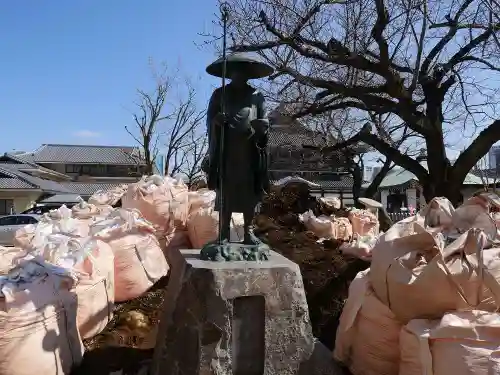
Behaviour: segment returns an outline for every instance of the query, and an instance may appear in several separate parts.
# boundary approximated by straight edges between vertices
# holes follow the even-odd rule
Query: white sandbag
[[[73,217],[82,220],[87,221],[88,226],[89,225],[96,221],[102,220],[114,210],[112,206],[108,205],[97,205],[90,203],[85,202],[82,198],[78,204],[74,205],[71,209]]]
[[[190,241],[193,246],[193,248],[198,249],[209,242],[217,240],[219,220],[218,212],[211,208],[201,208],[189,216],[187,227]],[[243,214],[239,213],[233,213],[232,216],[230,226],[230,240],[235,242],[244,240],[244,225]]]
[[[96,223],[90,227],[91,234],[96,238],[107,242],[112,249],[115,257],[114,262],[115,301],[121,302],[135,298],[143,294],[159,279],[167,275],[169,268],[157,238],[152,224],[145,220],[137,210],[117,209],[106,219]]]
[[[48,265],[41,261],[30,260],[21,264],[21,266],[11,271],[9,276],[1,279],[0,316],[0,375],[52,375],[56,374],[69,375],[73,368],[79,364],[83,357],[83,346],[77,329],[76,322],[77,301],[75,296],[68,291],[74,284],[74,279],[64,270]]]
[[[453,228],[458,230],[459,233],[463,233],[473,228],[478,228],[483,230],[489,238],[496,239],[497,235],[497,227],[495,222],[489,214],[488,202],[482,198],[478,196],[477,197],[473,197],[468,200],[461,206],[456,209],[452,217],[452,224]]]
[[[328,216],[323,215],[316,217],[312,211],[310,210],[300,215],[299,216],[299,220],[304,224],[307,229],[312,232],[317,236],[321,238],[333,238],[334,234],[333,222],[331,218]]]
[[[106,191],[104,190],[99,190],[94,193],[88,200],[89,203],[98,206],[114,205],[120,200],[127,190],[128,188],[128,184],[123,184],[116,187]]]
[[[78,297],[77,323],[81,337],[85,339],[95,336],[103,330],[113,317],[114,297],[114,256],[111,247],[101,240],[90,238],[74,238],[59,234],[48,235],[46,245],[32,252],[52,264],[71,270],[78,278],[77,284],[73,291]]]
[[[433,228],[438,227],[445,229],[449,228],[452,224],[452,219],[455,209],[452,204],[447,198],[441,197],[435,197],[421,210],[420,215],[425,218],[425,225]]]
[[[397,375],[399,366],[399,334],[401,326],[387,306],[377,299],[371,288],[368,276],[370,269],[359,273],[351,283],[349,289],[349,295],[342,312],[337,331],[333,355],[336,360],[348,366],[353,375]]]

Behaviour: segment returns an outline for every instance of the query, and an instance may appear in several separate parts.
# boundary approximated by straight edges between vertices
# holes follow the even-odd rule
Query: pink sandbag
[[[187,218],[189,210],[188,195],[188,188],[182,181],[171,178],[154,175],[142,179],[137,183],[129,185],[127,192],[122,198],[122,208],[135,209],[139,210],[145,219],[149,221],[162,232],[167,231],[175,227],[182,227],[186,225]]]
[[[159,279],[167,275],[169,268],[155,233],[155,229],[150,223],[143,219],[137,210],[117,209],[108,218],[91,226],[91,232],[95,237],[108,243],[113,251],[114,255],[114,265],[115,301],[120,302],[129,300],[138,297],[148,290]]]
[[[476,310],[456,312],[445,314],[441,320],[412,320],[400,332],[400,343],[401,357],[399,375],[491,375],[498,374],[500,370],[499,362],[500,346],[500,314]]]
[[[128,188],[128,184],[123,184],[116,187],[106,191],[102,190],[96,191],[88,200],[89,203],[98,206],[105,206],[109,205],[111,206],[116,204],[122,197],[126,192]]]
[[[399,359],[399,334],[401,326],[387,306],[378,300],[370,286],[368,275],[369,269],[359,273],[351,283],[349,289],[349,295],[342,312],[337,331],[333,357],[347,366],[353,375],[398,375]]]
[[[332,225],[333,230],[332,231],[333,238],[344,241],[349,241],[353,236],[353,229],[351,224],[348,218],[338,217],[331,217]]]
[[[190,240],[189,235],[189,230],[175,230],[169,234],[164,237],[165,249],[165,253],[173,250],[190,249],[193,247]]]
[[[216,196],[216,192],[208,189],[200,189],[196,191],[192,191],[188,192],[189,214],[195,213],[198,209],[203,208],[207,208],[214,207]]]
[[[373,287],[377,295],[394,313],[400,321],[406,323],[412,319],[435,319],[450,311],[476,308],[487,311],[495,311],[497,307],[492,295],[494,289],[500,279],[500,248],[491,248],[485,233],[478,229],[472,229],[445,247],[443,238],[435,237],[424,230],[421,234],[402,238],[393,242],[395,258],[385,264],[385,270],[373,267],[370,275]],[[376,257],[381,258],[374,248],[372,263],[372,267],[376,264]]]
[[[190,241],[194,249],[199,249],[206,244],[217,239],[219,218],[218,212],[213,210],[213,208],[201,208],[190,216],[188,220],[187,227]],[[231,241],[239,241],[243,240],[243,214],[233,213],[231,220],[230,235]]]
[[[378,235],[379,229],[379,223],[377,218],[371,211],[365,210],[354,209],[348,213],[348,217],[352,225],[352,230],[355,235],[359,236],[374,235]]]
[[[30,375],[34,374],[47,375],[61,374],[69,375],[74,367],[80,363],[83,357],[83,346],[77,329],[76,320],[77,302],[75,296],[68,292],[67,288],[69,284],[62,282],[52,275],[38,278],[23,286],[23,290],[18,290],[2,288],[4,298],[0,298],[0,375]]]
[[[83,339],[88,339],[102,332],[113,317],[114,299],[114,255],[110,246],[102,241],[98,240],[93,240],[85,246],[88,253],[82,262],[77,265],[76,269],[80,271],[78,275],[78,283],[74,290],[78,298],[77,324],[80,334]]]
[[[446,229],[452,226],[452,217],[454,213],[455,209],[452,204],[447,198],[441,197],[435,197],[422,209],[420,215],[425,218],[425,225],[431,227],[440,227]]]
[[[476,228],[482,229],[490,238],[497,238],[497,227],[495,222],[489,214],[489,209],[487,201],[480,196],[476,196],[469,199],[461,206],[456,209],[452,218],[452,227],[462,233],[469,230],[469,229]]]

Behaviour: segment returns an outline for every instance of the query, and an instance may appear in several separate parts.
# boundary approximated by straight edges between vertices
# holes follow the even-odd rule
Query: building
[[[302,146],[325,146],[329,142],[322,133],[314,131],[308,128],[299,121],[282,115],[276,111],[270,114],[269,145],[269,154],[268,167],[271,183],[289,176],[298,176],[320,186],[312,190],[313,194],[319,196],[338,196],[347,205],[353,204],[352,195],[353,179],[342,163],[341,156],[337,155],[323,156],[317,150],[305,148]]]
[[[491,147],[488,153],[488,168],[493,169],[495,169],[500,168],[500,145],[499,145]]]
[[[379,187],[380,201],[389,213],[397,213],[402,209],[412,207],[418,210],[425,206],[425,199],[422,193],[417,177],[412,173],[400,167],[394,167],[382,181]],[[466,200],[479,190],[483,188],[484,184],[483,179],[469,172],[464,182],[461,193],[464,200]],[[427,163],[422,160],[421,165],[427,168]]]
[[[371,182],[381,169],[381,166],[375,166],[366,166],[364,167],[363,176],[363,180],[367,182]]]
[[[145,166],[137,147],[121,146],[45,144],[33,152],[5,153],[0,159],[0,215],[15,212],[21,212],[31,207],[36,203],[59,202],[57,203],[74,202],[78,197],[87,198],[98,190],[106,190],[121,184],[134,182],[141,177]]]

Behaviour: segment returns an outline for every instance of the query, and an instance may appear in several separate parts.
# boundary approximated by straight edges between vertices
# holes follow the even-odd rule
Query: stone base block
[[[302,364],[310,359],[315,343],[312,332],[301,274],[297,265],[275,252],[271,251],[269,261],[261,262],[213,262],[200,260],[199,250],[183,250],[168,254],[172,272],[169,282],[150,375],[298,375]]]

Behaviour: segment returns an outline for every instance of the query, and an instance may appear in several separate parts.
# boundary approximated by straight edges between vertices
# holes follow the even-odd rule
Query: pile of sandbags
[[[65,205],[42,216],[38,224],[25,226],[16,232],[14,240],[16,247],[3,249],[0,264],[0,338],[0,375],[22,375],[34,372],[43,374],[68,374],[82,359],[82,340],[94,338],[102,332],[113,318],[114,303],[132,300],[144,295],[154,284],[168,274],[169,268],[164,253],[175,240],[178,247],[190,247],[186,222],[191,209],[196,213],[203,205],[204,195],[193,196],[189,205],[187,188],[180,181],[152,176],[127,187],[121,187],[116,191],[95,193],[90,202],[81,201],[70,210]],[[110,206],[122,197],[125,207],[116,209]],[[183,233],[184,246],[179,241],[179,233]],[[149,345],[155,345],[152,337]]]
[[[370,269],[358,274],[350,285],[349,294],[342,313],[336,335],[334,358],[348,366],[353,375],[399,375],[492,374],[500,371],[500,316],[498,312],[500,305],[500,248],[494,220],[488,212],[493,198],[474,197],[455,210],[449,201],[443,198],[435,198],[421,213],[397,223],[381,236],[373,249]]]

